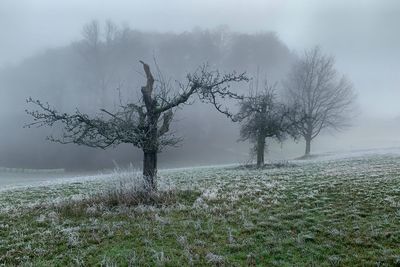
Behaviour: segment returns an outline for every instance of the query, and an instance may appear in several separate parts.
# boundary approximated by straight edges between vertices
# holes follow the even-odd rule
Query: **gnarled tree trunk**
[[[260,168],[264,166],[264,160],[265,142],[265,137],[261,135],[259,135],[257,142],[256,153],[257,151],[257,168]]]
[[[151,190],[156,190],[157,188],[156,180],[157,176],[157,151],[144,151],[143,170],[143,175],[147,183],[148,189]]]
[[[143,174],[144,178],[147,182],[148,190],[157,190],[157,182],[156,184],[157,176],[157,155],[159,151],[159,147],[158,145],[159,141],[158,134],[158,123],[159,115],[152,112],[154,110],[150,110],[147,121],[147,126],[148,130],[147,135],[148,139],[144,148],[143,149],[144,154],[143,167]],[[150,107],[154,108],[154,104]]]
[[[310,155],[311,147],[311,139],[310,137],[306,137],[305,139],[306,143],[305,154],[305,156],[309,156]]]
[[[311,142],[313,138],[312,139],[313,133],[313,127],[311,122],[309,121],[307,121],[307,131],[305,135],[304,136],[305,142],[306,140],[305,156],[309,156],[311,151]]]

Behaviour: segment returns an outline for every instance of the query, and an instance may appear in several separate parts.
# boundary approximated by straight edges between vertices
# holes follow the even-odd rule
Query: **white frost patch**
[[[206,256],[207,262],[211,264],[222,264],[224,262],[224,258],[223,256],[211,253],[208,253]]]
[[[61,232],[64,233],[67,239],[68,246],[70,247],[74,247],[79,246],[80,242],[79,235],[78,230],[79,232],[79,227],[69,227],[71,228],[67,228],[61,229]]]
[[[39,223],[42,223],[46,221],[46,216],[43,214],[42,214],[35,220]]]
[[[209,207],[202,197],[198,197],[195,201],[193,205],[193,208],[198,209],[207,209]]]
[[[216,200],[218,197],[218,191],[215,189],[206,189],[202,194],[202,196],[201,197],[206,200]]]

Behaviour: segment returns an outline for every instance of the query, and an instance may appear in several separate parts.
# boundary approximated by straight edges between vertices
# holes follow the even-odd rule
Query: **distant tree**
[[[305,156],[309,156],[311,149],[311,141],[320,134],[323,129],[330,129],[339,130],[349,126],[349,117],[351,114],[355,97],[352,84],[344,76],[340,76],[334,66],[335,62],[334,57],[323,55],[319,46],[305,52],[303,56],[295,63],[285,82],[286,94],[289,102],[296,104],[303,119],[301,123],[297,124],[298,130],[306,142]]]
[[[127,29],[119,27],[111,21],[107,20],[102,27],[98,21],[94,20],[84,25],[82,32],[82,40],[76,44],[77,51],[83,60],[83,81],[95,95],[99,95],[100,104],[102,108],[107,108],[107,98],[108,100],[107,90],[114,89],[116,88],[110,88],[118,79],[118,74],[119,68],[122,64],[123,58],[127,56],[120,53],[120,47],[126,40],[128,32]]]
[[[298,122],[292,119],[297,118],[295,114],[296,110],[295,108],[290,108],[282,103],[278,102],[275,92],[276,85],[270,85],[266,80],[265,83],[264,90],[252,92],[249,96],[243,98],[240,103],[240,111],[234,116],[234,120],[240,121],[241,125],[240,134],[241,138],[239,140],[243,141],[248,140],[253,143],[257,158],[257,167],[259,168],[264,166],[264,155],[266,147],[266,140],[267,138],[282,142],[286,137],[291,136],[295,138],[297,135],[297,131],[295,125]]]
[[[148,82],[141,89],[141,99],[135,103],[122,104],[117,112],[112,112],[102,108],[100,115],[92,117],[77,110],[74,114],[61,113],[47,104],[30,98],[26,102],[35,104],[39,107],[39,111],[26,111],[32,116],[34,121],[26,126],[52,126],[59,122],[63,127],[63,133],[61,137],[48,136],[49,140],[64,144],[73,143],[90,147],[105,149],[123,143],[128,143],[143,150],[144,155],[143,168],[143,174],[148,183],[151,190],[156,190],[157,164],[157,155],[164,147],[175,145],[181,140],[169,132],[174,109],[188,103],[196,94],[202,102],[211,103],[221,113],[230,116],[229,112],[218,102],[222,98],[229,97],[238,98],[239,96],[229,90],[229,83],[234,82],[246,81],[247,79],[244,74],[237,74],[233,73],[222,75],[217,71],[209,71],[206,65],[193,74],[188,74],[186,84],[179,84],[179,93],[174,94],[165,83],[155,80],[148,64],[141,61]]]

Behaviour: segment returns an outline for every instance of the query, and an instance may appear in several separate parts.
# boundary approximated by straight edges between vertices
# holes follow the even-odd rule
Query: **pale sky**
[[[359,106],[364,114],[377,117],[389,116],[394,117],[400,115],[400,77],[399,73],[400,67],[400,1],[396,0],[291,0],[141,0],[112,0],[106,1],[91,0],[0,0],[0,66],[17,63],[26,57],[50,47],[66,45],[80,37],[82,25],[93,19],[103,20],[110,19],[117,23],[125,23],[138,30],[169,31],[179,32],[192,29],[197,26],[204,28],[212,28],[226,24],[231,30],[245,32],[275,31],[290,49],[300,52],[315,45],[321,45],[324,51],[337,57],[337,68],[351,79],[359,96]]]

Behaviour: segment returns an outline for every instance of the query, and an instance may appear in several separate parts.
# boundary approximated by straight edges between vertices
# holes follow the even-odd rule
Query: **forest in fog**
[[[226,73],[231,71],[244,72],[250,77],[261,82],[266,78],[273,83],[279,83],[287,74],[297,56],[273,32],[263,32],[250,34],[231,31],[228,27],[218,27],[214,29],[204,29],[198,28],[180,33],[166,32],[168,33],[138,31],[126,26],[121,26],[111,21],[92,21],[82,26],[81,36],[66,46],[47,49],[30,57],[15,65],[3,67],[0,71],[1,115],[2,120],[0,165],[14,167],[22,166],[26,168],[61,168],[86,170],[113,167],[115,162],[123,165],[131,162],[140,166],[142,156],[128,145],[105,151],[75,146],[66,146],[46,142],[45,137],[49,133],[49,129],[27,129],[22,127],[31,120],[25,113],[27,97],[33,97],[49,103],[64,112],[71,112],[77,109],[94,115],[101,108],[111,109],[118,107],[120,100],[126,101],[136,99],[145,80],[139,61],[142,60],[157,68],[157,74],[173,87],[177,87],[177,81],[183,80],[187,74],[195,71],[203,64]],[[193,105],[185,106],[184,112],[177,112],[174,122],[174,130],[185,139],[178,149],[171,148],[161,154],[161,166],[178,166],[226,163],[249,160],[250,146],[245,142],[238,142],[240,127],[197,100]],[[237,92],[246,93],[254,82],[234,88]],[[57,132],[57,128],[50,131]],[[276,146],[278,153],[280,148]]]

